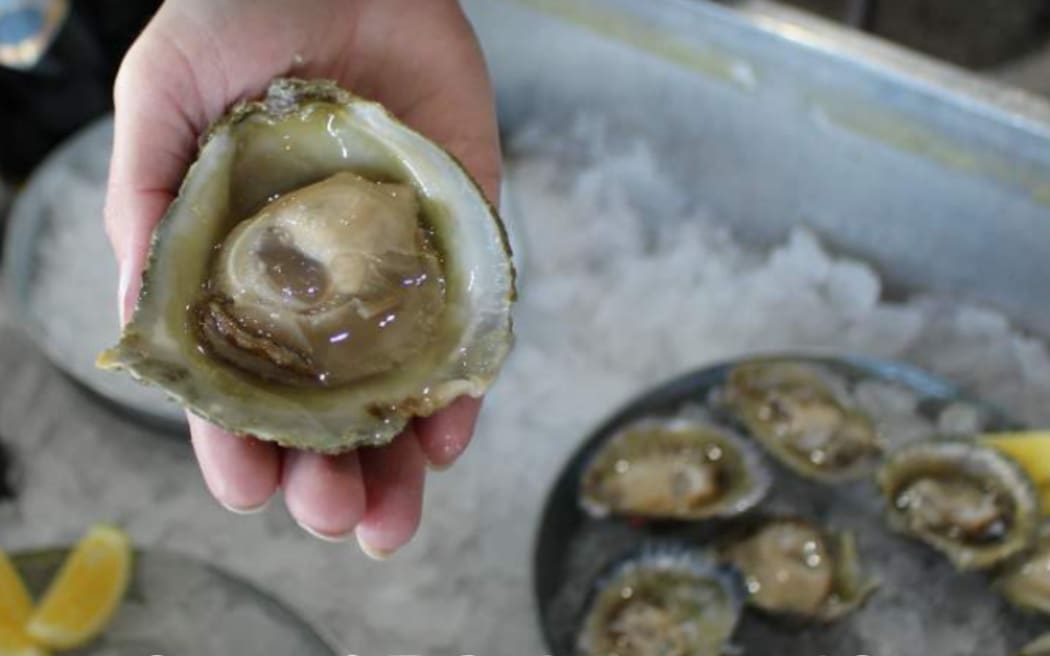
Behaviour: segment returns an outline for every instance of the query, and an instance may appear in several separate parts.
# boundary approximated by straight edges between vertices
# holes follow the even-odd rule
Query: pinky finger
[[[240,514],[254,511],[262,507],[276,491],[278,485],[281,463],[280,453],[275,445],[251,438],[232,435],[196,416],[191,413],[187,413],[194,448],[202,474],[211,493],[227,509]]]
[[[425,472],[425,459],[414,431],[410,428],[385,447],[360,451],[361,466],[365,482],[367,505],[366,511],[356,530],[357,539],[363,551],[371,557],[378,559],[387,557],[408,542],[416,532],[421,518]]]
[[[451,466],[467,447],[471,441],[475,424],[481,405],[481,400],[465,396],[459,398],[449,406],[433,416],[417,420],[416,428],[421,446],[429,464],[436,469],[443,469]]]

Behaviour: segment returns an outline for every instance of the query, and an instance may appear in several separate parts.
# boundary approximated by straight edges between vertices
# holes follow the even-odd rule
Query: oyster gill
[[[850,407],[842,390],[837,390],[828,373],[811,364],[770,360],[741,364],[730,371],[727,382],[716,398],[716,402],[726,407],[747,429],[761,443],[782,462],[802,476],[825,482],[839,482],[863,477],[875,464],[882,451],[874,424],[866,415]]]
[[[691,519],[738,515],[755,506],[766,495],[772,479],[759,454],[747,442],[725,430],[698,420],[677,417],[673,419],[644,419],[622,428],[605,442],[587,465],[580,483],[580,504],[593,516],[602,517],[612,513],[660,518]]]
[[[794,617],[805,620],[832,621],[860,607],[877,587],[875,580],[863,575],[854,539],[850,533],[828,533],[801,519],[785,518],[768,518],[756,523],[723,549],[723,557],[744,573],[750,604],[769,613]]]
[[[886,502],[890,525],[895,529],[915,536],[943,553],[961,570],[982,569],[998,564],[1027,549],[1033,544],[1040,514],[1038,496],[1032,483],[1016,463],[996,450],[963,440],[935,440],[911,444],[891,454],[877,473],[877,481]]]
[[[739,579],[731,569],[721,567],[706,554],[672,550],[650,552],[624,562],[608,577],[600,582],[587,611],[578,640],[578,653],[582,656],[720,656],[739,620],[744,597]]]
[[[196,413],[236,433],[248,433],[289,446],[332,452],[389,441],[412,417],[429,415],[463,394],[481,396],[496,374],[511,343],[509,308],[514,296],[514,276],[502,224],[474,183],[450,155],[389,115],[382,107],[322,81],[276,80],[263,101],[241,103],[210,129],[173,205],[156,229],[138,306],[117,347],[100,355],[99,366],[128,370],[137,380],[158,385]]]

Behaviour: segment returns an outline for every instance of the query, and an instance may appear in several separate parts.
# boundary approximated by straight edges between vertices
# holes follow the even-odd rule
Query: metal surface
[[[994,71],[995,78],[1006,84],[1022,88],[1034,93],[1050,98],[1050,46],[1046,46],[1026,57],[1002,67]]]
[[[663,172],[699,205],[730,223],[741,237],[768,244],[783,237],[792,225],[807,223],[840,250],[873,260],[895,290],[923,289],[958,294],[999,307],[1033,329],[1050,335],[1050,304],[1044,303],[1050,274],[1050,104],[807,15],[766,2],[751,2],[731,8],[693,0],[467,0],[465,5],[480,34],[497,85],[502,124],[510,136],[527,124],[556,133],[581,117],[605,123],[608,134],[625,143],[641,140],[662,156]]]

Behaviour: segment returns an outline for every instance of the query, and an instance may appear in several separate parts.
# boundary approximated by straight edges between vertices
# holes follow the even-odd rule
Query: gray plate
[[[102,211],[112,138],[112,120],[108,116],[92,124],[60,147],[39,167],[12,207],[5,243],[4,274],[8,300],[29,336],[59,368],[97,395],[151,424],[181,431],[185,421],[182,410],[159,391],[136,384],[129,377],[99,370],[93,365],[99,352],[116,343],[119,335],[116,297],[118,272],[104,232]],[[72,290],[71,301],[58,307],[55,289],[60,285]]]
[[[180,555],[158,551],[136,553],[132,582],[123,604],[101,637],[86,647],[67,653],[71,656],[131,656],[191,654],[202,656],[232,656],[240,654],[284,654],[300,656],[332,656],[337,652],[304,621],[292,613],[285,605],[248,583],[207,564]],[[68,552],[64,547],[16,555],[13,561],[37,599],[60,567]]]

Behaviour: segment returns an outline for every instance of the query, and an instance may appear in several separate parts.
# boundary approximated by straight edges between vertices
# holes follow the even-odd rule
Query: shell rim
[[[925,544],[945,557],[960,571],[978,571],[993,568],[1030,549],[1035,545],[1040,527],[1041,505],[1035,485],[1020,465],[1012,458],[997,449],[979,444],[976,440],[953,437],[936,437],[902,446],[887,455],[875,474],[875,482],[884,501],[888,525],[895,531]],[[904,482],[895,474],[894,465],[910,452],[936,453],[942,448],[957,450],[949,455],[954,459],[961,457],[968,459],[975,453],[984,458],[990,458],[1023,485],[1023,493],[1011,487],[1005,488],[1015,506],[1016,520],[1004,541],[990,545],[966,546],[955,550],[951,548],[954,543],[947,538],[934,534],[919,533],[911,529],[903,513],[898,510],[892,500]]]
[[[747,434],[778,462],[798,476],[832,486],[850,484],[867,478],[877,469],[886,454],[881,448],[877,454],[867,454],[848,466],[835,471],[824,471],[811,466],[803,457],[762,431],[753,430],[745,414],[736,410],[734,404],[724,399],[726,389],[731,386],[731,375],[742,367],[780,364],[799,365],[812,369],[821,377],[835,373],[827,370],[826,362],[801,358],[771,356],[765,357],[744,359],[734,364],[727,372],[724,384],[719,387],[715,403],[745,429]],[[853,405],[853,399],[842,399],[829,387],[835,402],[843,412],[862,419],[878,439],[878,430],[871,416]]]
[[[601,441],[587,459],[583,467],[578,484],[577,500],[582,510],[597,519],[614,516],[643,518],[654,521],[702,521],[742,515],[759,505],[764,499],[772,486],[773,474],[758,448],[735,431],[697,412],[686,411],[665,417],[648,416],[623,424]],[[688,430],[712,435],[723,441],[734,449],[743,467],[748,470],[750,481],[749,489],[728,499],[734,504],[727,507],[727,499],[722,497],[712,504],[690,513],[660,514],[618,512],[610,506],[593,499],[586,489],[586,479],[603,454],[632,431],[651,426],[658,427],[673,426],[681,426]]]

